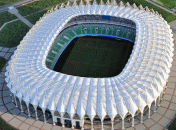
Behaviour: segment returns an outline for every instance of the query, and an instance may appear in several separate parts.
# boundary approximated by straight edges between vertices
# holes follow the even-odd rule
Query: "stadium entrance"
[[[62,53],[54,67],[55,71],[72,75],[84,77],[112,77],[117,75],[122,71],[128,60],[132,51],[134,43],[126,40],[108,37],[100,36],[85,36],[81,37],[78,37],[72,40],[71,42]]]

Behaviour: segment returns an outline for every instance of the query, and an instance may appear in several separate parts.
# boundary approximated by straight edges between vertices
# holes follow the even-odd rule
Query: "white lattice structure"
[[[63,117],[64,113],[68,113],[72,122],[74,114],[78,114],[80,118],[81,126],[84,126],[84,116],[87,115],[91,118],[91,129],[93,129],[93,120],[96,114],[100,117],[103,130],[103,121],[105,116],[108,115],[111,119],[113,128],[113,124],[114,118],[118,113],[122,119],[122,129],[124,129],[124,120],[127,113],[132,114],[132,126],[134,126],[134,115],[139,109],[141,113],[141,122],[143,122],[143,111],[146,106],[150,108],[152,103],[155,102],[155,106],[158,105],[169,75],[173,54],[173,40],[170,27],[164,19],[158,13],[148,9],[146,6],[145,10],[141,5],[138,8],[134,3],[132,7],[128,2],[125,6],[121,1],[119,5],[114,1],[110,4],[109,0],[106,5],[101,1],[100,6],[94,1],[92,6],[89,2],[84,6],[82,0],[79,6],[75,2],[71,7],[69,3],[64,7],[63,3],[59,10],[58,6],[47,13],[38,21],[26,35],[11,58],[7,67],[6,78],[7,85],[14,96],[19,98],[20,103],[23,99],[28,107],[30,102],[36,110],[37,106],[41,107],[44,114],[47,107],[50,110],[53,117],[53,125],[54,123],[54,112],[57,111],[60,113],[63,126],[64,126]],[[85,14],[106,15],[120,17],[132,20],[136,25],[136,37],[133,50],[131,56],[122,72],[118,76],[107,78],[91,78],[81,77],[59,73],[49,69],[45,66],[46,57],[51,46],[57,36],[70,19],[76,16]]]

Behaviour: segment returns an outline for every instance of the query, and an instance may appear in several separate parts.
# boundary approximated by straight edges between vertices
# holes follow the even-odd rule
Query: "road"
[[[153,2],[150,0],[144,0],[162,9],[166,11],[175,15],[176,15],[174,12],[167,9],[162,6],[159,5],[154,2]]]
[[[11,6],[18,7],[24,5],[33,1],[38,1],[36,0],[23,0],[13,3],[2,6],[0,6],[0,13],[6,11],[8,11],[8,7]]]

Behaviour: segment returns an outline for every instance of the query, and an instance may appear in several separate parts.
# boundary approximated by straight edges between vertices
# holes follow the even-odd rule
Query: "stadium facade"
[[[157,12],[148,9],[148,7],[144,8],[140,5],[138,8],[134,3],[132,6],[128,3],[124,4],[121,1],[119,5],[115,1],[109,2],[108,0],[106,5],[101,1],[99,5],[94,1],[92,5],[88,1],[86,5],[84,5],[82,0],[78,6],[75,0],[72,6],[69,2],[64,8],[63,3],[60,8],[57,6],[43,16],[32,28],[26,35],[20,44],[8,63],[6,75],[6,79],[7,85],[14,97],[15,101],[19,98],[21,110],[22,108],[22,101],[24,101],[28,109],[28,114],[30,117],[29,108],[29,104],[33,105],[37,120],[37,107],[41,108],[44,114],[44,122],[45,120],[45,110],[49,110],[51,112],[53,121],[53,126],[58,119],[64,128],[67,119],[70,123],[73,129],[78,123],[83,130],[86,121],[91,124],[89,125],[93,130],[96,117],[101,124],[101,129],[104,129],[104,123],[110,121],[111,125],[111,129],[115,129],[114,124],[117,120],[122,124],[121,127],[123,130],[126,126],[124,124],[129,115],[133,127],[134,125],[135,116],[140,115],[140,121],[143,122],[143,114],[147,111],[148,118],[150,118],[150,109],[156,110],[157,105],[158,106],[163,95],[167,80],[169,76],[173,54],[173,43],[172,32],[169,25],[167,23]],[[103,35],[124,38],[134,41],[134,45],[132,53],[123,71],[117,76],[106,78],[92,78],[69,75],[53,71],[53,65],[58,57],[73,38],[79,35],[95,35],[102,34],[102,25],[111,26],[124,28],[128,28],[129,34],[127,31],[126,35],[119,36],[120,29],[116,29],[115,34],[109,34],[109,28],[106,28]],[[80,25],[83,28],[81,33],[76,32],[75,28],[79,29]],[[89,33],[89,28],[91,25],[91,30]],[[68,30],[64,34],[63,30]]]

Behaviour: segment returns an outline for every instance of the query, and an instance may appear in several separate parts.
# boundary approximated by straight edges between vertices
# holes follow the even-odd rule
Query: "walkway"
[[[17,9],[15,7],[11,6],[12,7],[9,7],[8,13],[9,11],[12,15],[13,14],[24,23],[31,28],[32,28],[33,24],[31,23],[24,17],[20,14],[19,13]]]
[[[43,117],[39,110],[38,112],[39,121],[35,121],[35,113],[34,115],[33,113],[31,117],[28,117],[28,115],[27,108],[23,106],[23,112],[22,114],[19,107],[20,106],[16,107],[12,97],[8,88],[5,81],[5,74],[4,74],[6,70],[5,66],[0,74],[0,117],[8,124],[17,129],[26,130],[37,130],[41,129],[50,130],[70,130],[70,128],[63,128],[59,126],[55,126],[51,125],[52,121],[50,117],[45,124],[43,121]],[[146,129],[153,130],[164,130],[171,123],[175,116],[176,112],[176,50],[174,52],[174,57],[173,66],[171,67],[171,71],[169,79],[168,79],[166,92],[160,105],[155,113],[152,112],[150,120],[145,117],[144,118],[144,123],[139,123],[136,119],[135,122],[135,126],[134,128],[130,127],[132,125],[130,124],[126,124],[130,126],[125,130],[142,130]],[[0,47],[0,56],[5,58],[9,61],[10,56],[16,48],[10,48],[12,49]],[[174,35],[175,42],[174,40],[175,45],[174,48],[176,49],[176,35]],[[19,105],[19,101],[17,101],[18,103]],[[121,124],[118,125],[121,126]]]

